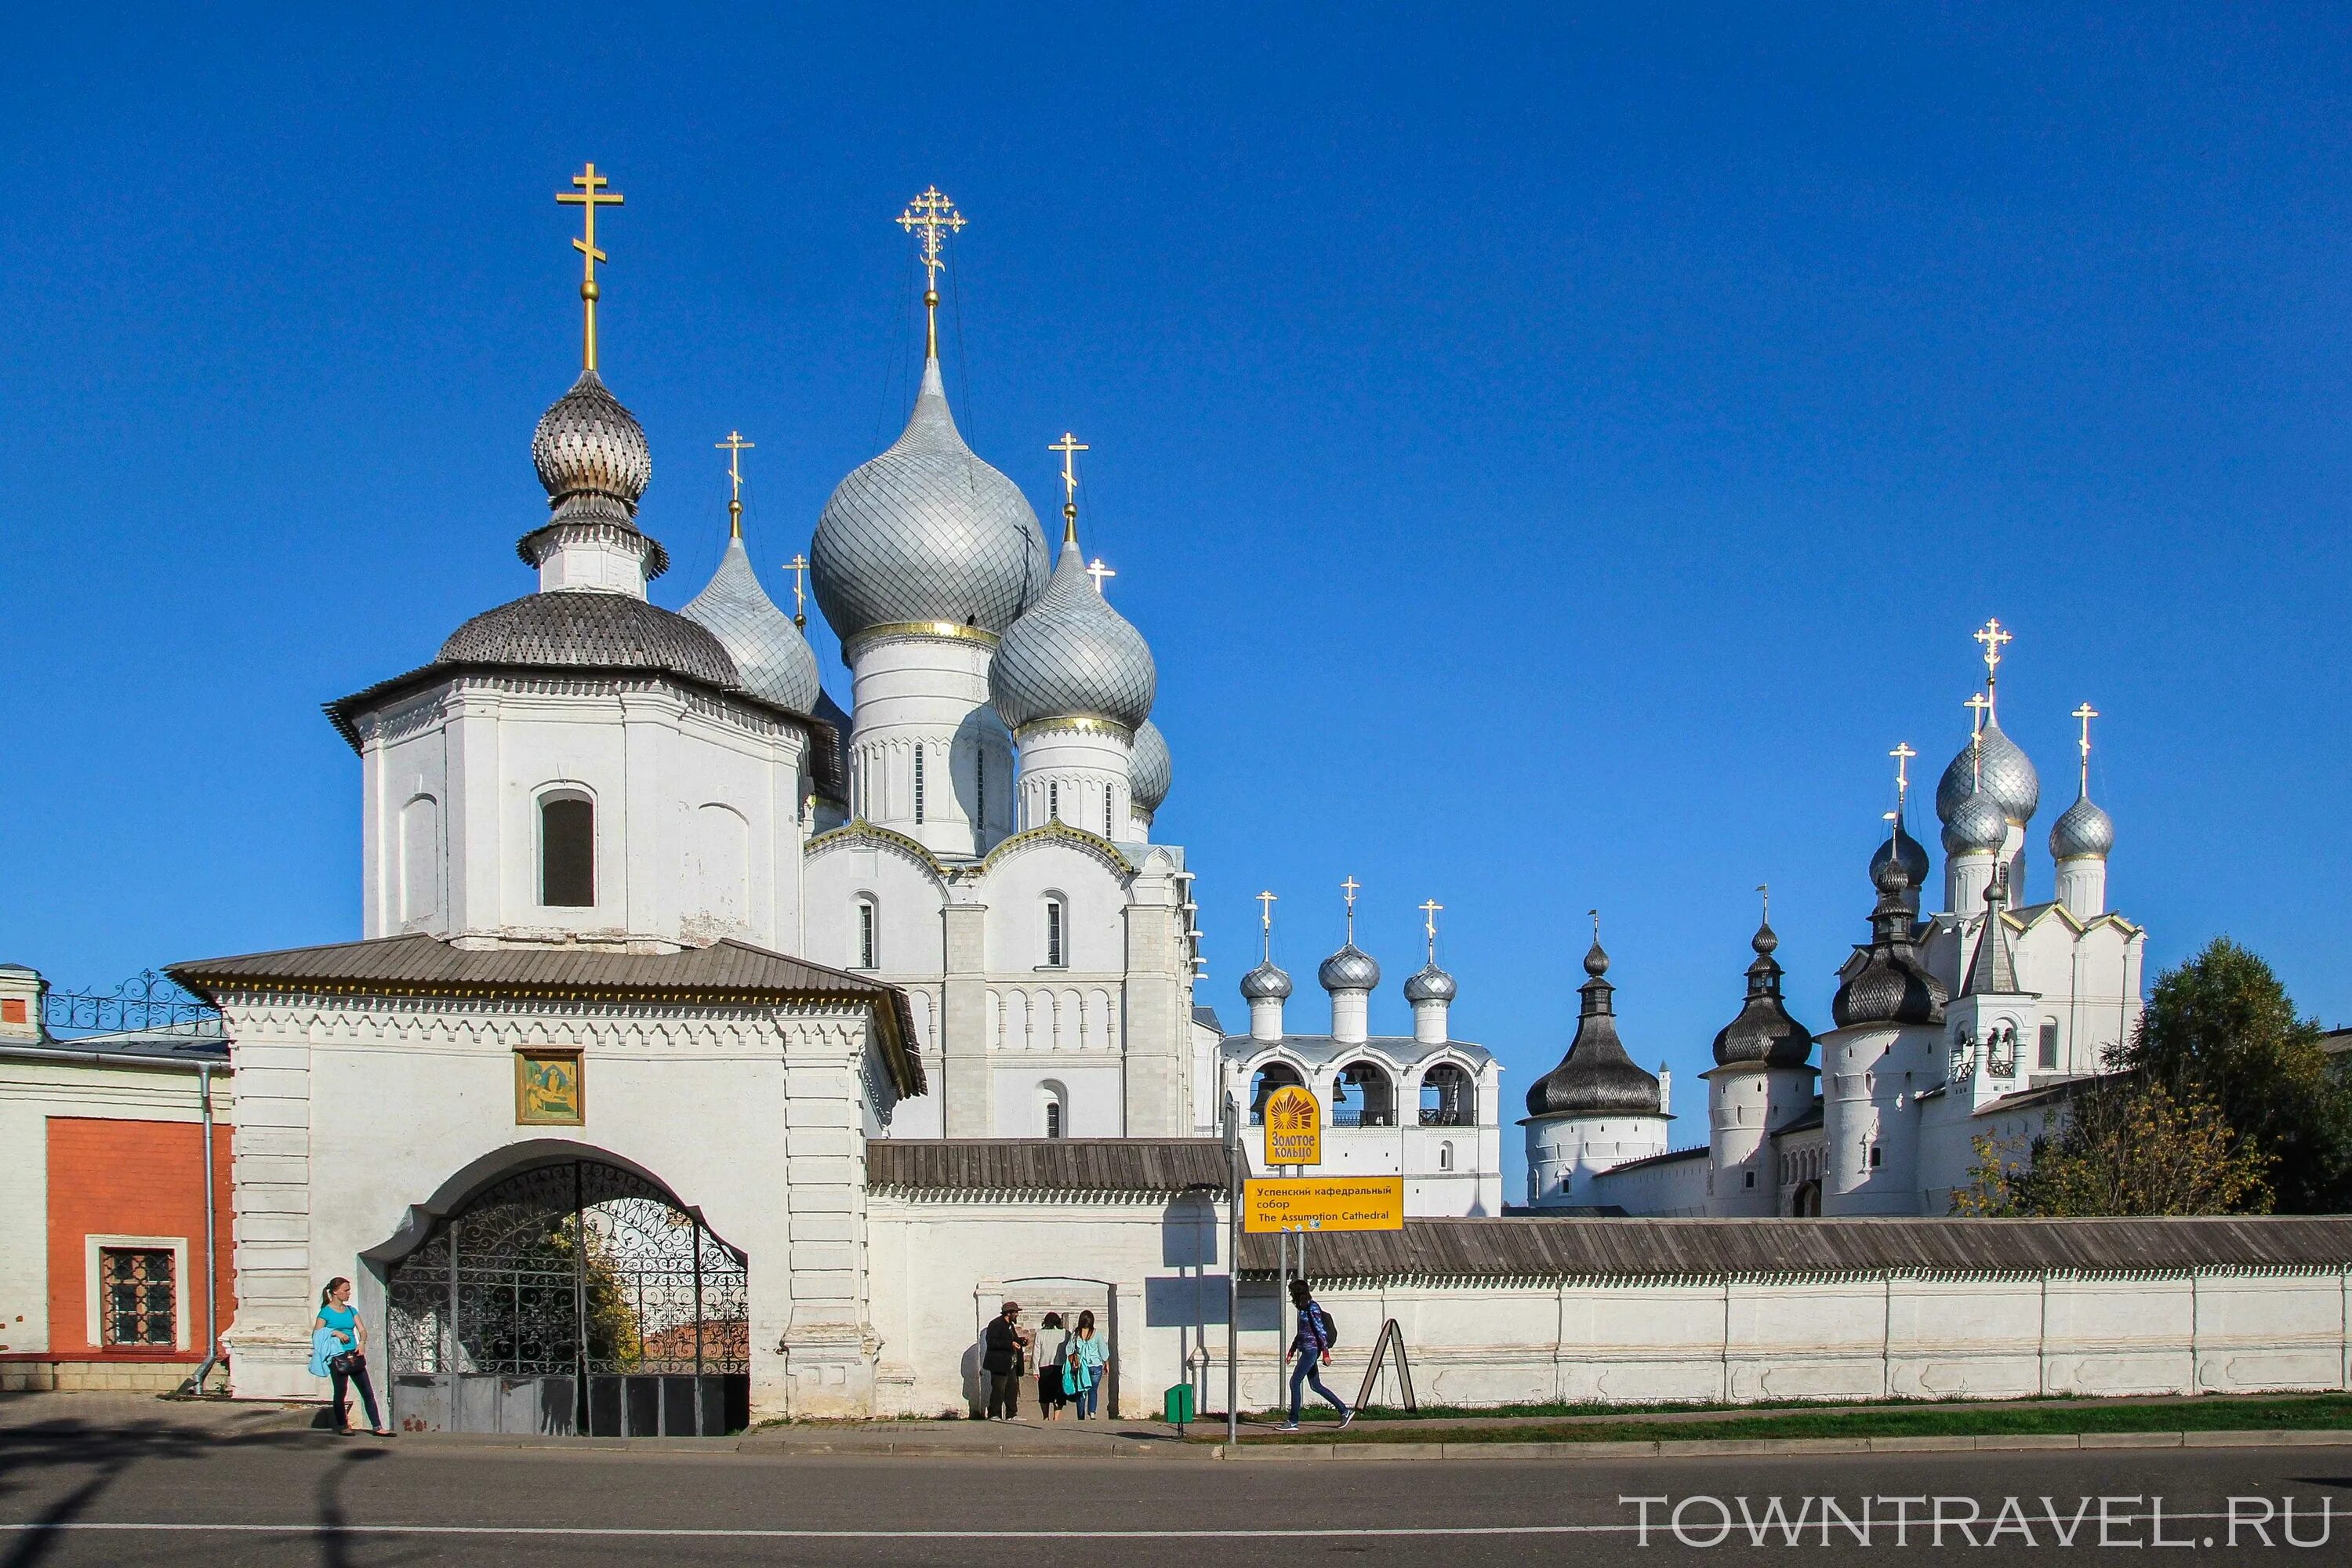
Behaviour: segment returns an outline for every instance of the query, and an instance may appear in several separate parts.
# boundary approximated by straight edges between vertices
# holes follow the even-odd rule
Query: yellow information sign
[[[1283,1232],[1400,1230],[1404,1226],[1402,1176],[1254,1178],[1244,1184],[1244,1230],[1254,1234]]]
[[[1319,1104],[1307,1089],[1294,1085],[1277,1089],[1268,1096],[1264,1108],[1265,1162],[1269,1166],[1320,1164],[1321,1158],[1321,1117]]]

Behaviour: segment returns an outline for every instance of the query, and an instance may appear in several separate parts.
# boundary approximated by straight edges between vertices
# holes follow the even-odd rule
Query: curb
[[[2352,1429],[2288,1429],[1964,1436],[1559,1442],[1291,1444],[1255,1447],[1213,1445],[1210,1457],[1227,1461],[1361,1459],[1394,1458],[1476,1460],[1727,1457],[1780,1454],[1896,1454],[2079,1450],[2352,1447]]]

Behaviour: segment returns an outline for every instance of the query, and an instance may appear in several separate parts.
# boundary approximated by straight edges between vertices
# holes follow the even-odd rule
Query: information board
[[[1320,1164],[1321,1109],[1310,1091],[1296,1085],[1277,1089],[1268,1096],[1264,1108],[1265,1162],[1269,1166]]]
[[[1403,1177],[1393,1176],[1255,1178],[1245,1181],[1244,1204],[1244,1229],[1253,1234],[1285,1232],[1401,1230],[1403,1226]]]

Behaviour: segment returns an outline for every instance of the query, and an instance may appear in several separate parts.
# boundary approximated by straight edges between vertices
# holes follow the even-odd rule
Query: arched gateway
[[[615,1164],[583,1156],[537,1165],[498,1179],[433,1226],[423,1243],[387,1268],[387,1348],[394,1422],[403,1430],[650,1436],[723,1435],[749,1425],[749,1346],[747,1260],[656,1181]]]

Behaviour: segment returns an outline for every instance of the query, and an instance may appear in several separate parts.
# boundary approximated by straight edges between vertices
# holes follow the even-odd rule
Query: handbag
[[[354,1349],[341,1352],[328,1359],[328,1365],[332,1372],[347,1375],[364,1367],[363,1352]]]

